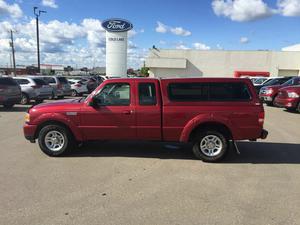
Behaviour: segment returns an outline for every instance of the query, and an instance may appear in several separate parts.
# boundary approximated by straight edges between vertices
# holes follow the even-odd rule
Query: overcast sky
[[[101,26],[101,21],[108,18],[114,17],[127,19],[133,23],[134,29],[129,34],[128,63],[130,67],[139,68],[147,55],[148,49],[154,45],[160,48],[195,49],[206,50],[215,49],[238,50],[254,50],[261,49],[280,50],[284,47],[300,43],[300,0],[237,0],[233,1],[229,0],[149,0],[145,1],[135,0],[53,0],[0,0],[0,65],[10,65],[10,54],[8,30],[12,29],[16,31],[15,36],[16,56],[17,64],[29,65],[36,63],[36,46],[35,21],[33,15],[33,5],[48,12],[40,17],[41,63],[94,67],[93,66],[105,66],[105,33]]]

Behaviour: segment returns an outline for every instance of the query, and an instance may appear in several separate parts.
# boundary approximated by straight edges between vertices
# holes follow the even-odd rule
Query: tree
[[[140,73],[142,76],[147,77],[149,76],[149,68],[147,67],[142,67]]]

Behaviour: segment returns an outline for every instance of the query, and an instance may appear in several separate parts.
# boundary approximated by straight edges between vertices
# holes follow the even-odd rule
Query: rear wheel
[[[29,104],[30,100],[27,94],[23,93],[22,92],[20,104],[24,105]]]
[[[74,140],[72,135],[69,131],[69,130],[64,127],[60,125],[45,125],[47,126],[43,127],[39,133],[38,140],[39,145],[42,151],[46,154],[50,156],[59,156],[64,154],[74,146]]]
[[[300,100],[299,102],[296,109],[297,112],[300,113]]]
[[[207,130],[209,131],[205,131],[199,132],[194,141],[193,150],[194,155],[199,159],[200,159],[206,162],[215,162],[219,161],[224,158],[224,157],[228,151],[228,141],[224,135],[221,132],[212,130]]]

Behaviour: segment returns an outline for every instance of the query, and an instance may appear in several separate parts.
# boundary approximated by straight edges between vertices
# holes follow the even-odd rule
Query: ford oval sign
[[[133,27],[132,23],[129,22],[129,21],[121,19],[109,19],[102,22],[102,26],[106,31],[111,32],[123,32],[131,30]]]

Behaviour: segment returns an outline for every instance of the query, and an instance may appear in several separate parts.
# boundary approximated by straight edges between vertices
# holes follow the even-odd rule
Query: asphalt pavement
[[[251,142],[246,141],[238,143],[241,154],[232,153],[221,163],[210,164],[195,159],[188,145],[171,148],[160,143],[108,142],[91,143],[65,157],[53,158],[47,156],[39,150],[38,144],[32,144],[24,139],[22,131],[24,116],[27,106],[18,106],[11,110],[0,109],[0,224],[7,225],[20,224],[24,225],[71,224],[150,224],[222,224],[226,225],[243,224],[300,224],[300,114],[291,113],[275,107],[266,107],[266,118],[265,127],[269,132],[269,136],[265,141]]]

